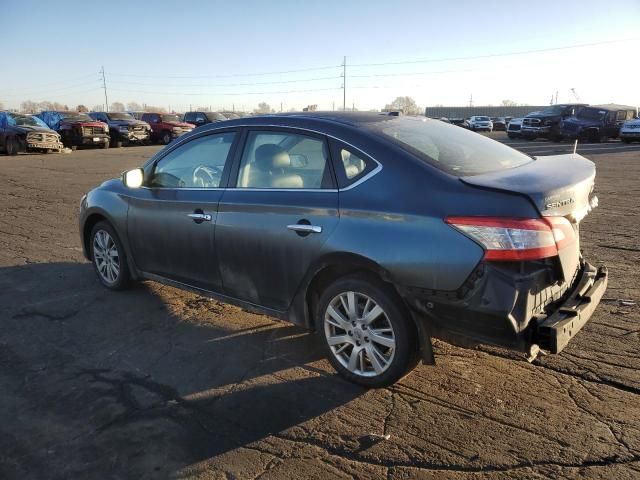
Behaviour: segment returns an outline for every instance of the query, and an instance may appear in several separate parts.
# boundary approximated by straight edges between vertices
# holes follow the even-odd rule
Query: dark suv
[[[220,113],[216,112],[186,112],[183,117],[183,121],[192,124],[196,126],[200,126],[211,123],[223,121],[227,120],[226,116]]]
[[[316,330],[333,366],[348,379],[372,387],[387,385],[401,378],[420,358],[432,364],[431,336],[459,343],[492,343],[523,352],[531,361],[540,350],[559,353],[587,322],[605,291],[608,273],[585,262],[580,249],[578,223],[598,202],[594,196],[595,164],[577,154],[533,158],[493,140],[436,120],[371,113],[317,113],[264,116],[204,125],[174,142],[143,165],[97,187],[81,199],[79,223],[84,251],[105,288],[123,289],[134,279],[148,279],[187,289]]]
[[[92,112],[88,115],[96,120],[101,121],[108,124],[109,128],[111,145],[113,147],[120,147],[126,144],[144,144],[150,141],[151,132],[151,128],[148,123],[135,119],[131,114],[123,112]]]
[[[622,124],[627,120],[632,119],[637,115],[637,111],[635,107],[611,104],[612,105],[599,105],[587,107],[580,109],[575,116],[564,120],[562,124],[561,130],[563,137],[570,139],[577,139],[581,141],[599,142],[604,141],[610,138],[617,138]]]
[[[528,139],[534,139],[539,137],[548,138],[555,141],[559,141],[562,137],[561,126],[561,122],[565,119],[573,116],[583,107],[587,104],[556,104],[548,107],[540,111],[528,114],[523,120],[521,130],[521,136]]]

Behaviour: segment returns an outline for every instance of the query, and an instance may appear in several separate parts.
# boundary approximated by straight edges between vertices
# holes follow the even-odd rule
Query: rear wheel
[[[113,227],[108,222],[99,222],[93,227],[90,238],[90,253],[94,269],[101,283],[106,287],[113,290],[120,290],[125,288],[130,284],[131,278],[124,249]]]
[[[401,378],[417,364],[417,335],[413,324],[401,301],[390,287],[375,278],[363,275],[353,275],[336,280],[324,291],[319,300],[316,314],[318,333],[324,343],[329,360],[335,369],[348,380],[369,387],[378,388],[392,384]]]
[[[170,132],[166,131],[162,133],[161,140],[164,145],[166,145],[170,143],[172,138]]]

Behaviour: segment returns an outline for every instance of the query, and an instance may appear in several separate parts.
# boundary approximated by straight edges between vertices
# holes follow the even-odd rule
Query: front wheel
[[[15,137],[7,137],[6,141],[5,150],[6,155],[11,156],[17,155],[19,147],[18,148],[18,143]]]
[[[329,286],[320,297],[316,314],[318,333],[324,343],[329,360],[335,369],[348,380],[369,387],[377,388],[391,385],[409,372],[417,364],[417,334],[408,313],[392,288],[377,279],[363,275],[354,275],[339,279]]]
[[[126,288],[129,284],[131,279],[125,252],[119,239],[113,227],[108,222],[99,222],[93,227],[90,238],[90,250],[92,262],[96,273],[101,283],[106,287],[113,290],[120,290]]]

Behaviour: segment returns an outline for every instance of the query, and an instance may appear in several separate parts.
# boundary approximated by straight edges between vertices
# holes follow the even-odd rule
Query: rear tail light
[[[537,219],[531,219],[496,217],[447,217],[445,221],[480,244],[485,250],[485,260],[492,261],[511,261],[536,260],[556,256],[559,250],[575,240],[575,233],[569,221],[563,217],[548,217]]]

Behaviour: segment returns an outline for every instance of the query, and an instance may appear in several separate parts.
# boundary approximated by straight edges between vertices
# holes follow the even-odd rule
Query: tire
[[[18,152],[19,146],[15,137],[11,136],[6,138],[5,151],[6,155],[11,156],[15,156]]]
[[[321,295],[315,313],[317,332],[324,346],[328,358],[333,367],[346,379],[354,383],[370,388],[379,388],[393,384],[414,368],[418,360],[418,336],[409,314],[401,300],[392,288],[373,276],[358,274],[340,278],[333,282]],[[363,319],[365,311],[378,313],[367,326]],[[348,316],[346,305],[355,305],[356,315]],[[378,330],[375,341],[370,332]]]
[[[96,224],[91,231],[89,247],[90,251],[90,257],[97,276],[102,285],[111,290],[122,290],[128,287],[131,282],[131,277],[127,262],[126,253],[119,238],[111,225],[105,221],[101,221]],[[115,263],[116,269],[112,268]],[[113,253],[115,247],[115,256]]]
[[[162,131],[161,142],[162,144],[166,145],[170,143],[172,139],[170,132],[166,131],[164,131],[163,133]]]
[[[122,148],[123,146],[123,141],[118,139],[114,138],[110,140],[110,146],[114,148]]]
[[[78,147],[76,146],[78,145],[72,145],[69,147],[72,151],[76,151]]]
[[[110,143],[108,140],[107,142],[103,142],[101,149],[102,147],[102,149],[106,149],[110,148]]]
[[[517,138],[516,137],[515,135],[511,134],[507,134],[508,136],[508,138],[513,139]]]
[[[630,144],[631,142],[631,140],[626,138],[622,138],[621,140],[626,144]]]

